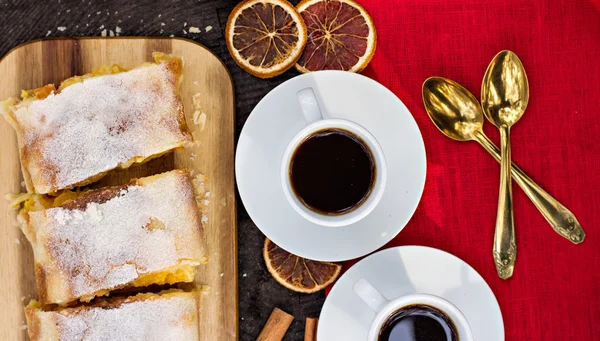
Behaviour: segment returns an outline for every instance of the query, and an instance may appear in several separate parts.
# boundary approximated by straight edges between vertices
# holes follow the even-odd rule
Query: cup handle
[[[373,311],[378,312],[389,302],[369,281],[364,278],[362,278],[356,282],[353,287],[353,290]]]
[[[305,88],[297,92],[297,97],[300,103],[301,109],[306,121],[307,125],[323,119],[323,117],[317,101],[316,97],[312,88]]]

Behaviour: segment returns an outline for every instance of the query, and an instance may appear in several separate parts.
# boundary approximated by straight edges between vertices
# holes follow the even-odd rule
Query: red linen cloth
[[[412,219],[404,229],[387,247],[399,245],[426,245],[450,252],[473,266],[487,281],[498,299],[504,318],[506,341],[551,340],[600,340],[600,129],[600,1],[544,0],[507,1],[503,0],[358,0],[372,16],[378,33],[377,50],[371,63],[364,73],[392,90],[409,108],[422,132],[427,152],[427,178],[422,200]],[[513,181],[514,215],[518,253],[514,277],[506,281],[498,279],[492,258],[492,244],[499,191],[499,165],[475,142],[456,142],[442,135],[427,117],[421,97],[421,85],[427,77],[437,75],[453,79],[469,89],[479,98],[481,82],[488,64],[498,51],[509,48],[520,57],[528,74],[530,89],[530,101],[526,113],[511,131],[512,159],[535,181],[573,212],[587,233],[587,239],[580,245],[575,245],[556,234],[518,186]],[[484,131],[498,145],[498,130],[486,121]]]

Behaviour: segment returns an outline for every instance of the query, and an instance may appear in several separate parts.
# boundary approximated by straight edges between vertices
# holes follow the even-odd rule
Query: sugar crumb
[[[183,33],[183,34],[187,34],[186,30],[184,28]]]
[[[62,32],[66,30],[66,27],[64,26],[60,26],[56,28],[58,29],[57,30]]]
[[[168,37],[174,37],[174,35],[172,34]]]
[[[122,32],[122,29],[118,26],[116,26],[115,31],[118,35],[119,34]]]
[[[193,85],[198,86],[199,84],[199,82],[197,81],[193,81]]]
[[[247,273],[245,273],[241,276],[243,277],[247,277]]]
[[[48,32],[47,30],[46,37],[47,37],[53,32],[49,30]]]
[[[220,277],[223,277],[224,275],[224,273],[222,273],[221,272]]]
[[[160,25],[163,26],[167,25],[163,22],[162,21]]]
[[[115,35],[115,34],[111,29],[109,32],[109,36],[112,37],[116,36]]]
[[[101,31],[101,35],[102,37],[106,37],[107,35],[107,30],[105,29]]]
[[[187,22],[184,22],[183,27],[186,27],[187,26]]]
[[[16,240],[15,238],[15,242],[18,246],[20,244],[20,240],[17,238]]]

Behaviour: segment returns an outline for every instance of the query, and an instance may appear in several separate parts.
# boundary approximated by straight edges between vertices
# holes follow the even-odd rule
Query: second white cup
[[[462,312],[452,303],[438,296],[429,294],[413,294],[402,296],[392,300],[388,300],[367,280],[363,278],[354,284],[353,289],[355,294],[359,296],[376,314],[369,331],[367,341],[377,341],[384,325],[391,315],[396,312],[405,307],[413,305],[424,305],[432,307],[446,315],[454,325],[459,341],[473,341],[473,338],[470,326]]]

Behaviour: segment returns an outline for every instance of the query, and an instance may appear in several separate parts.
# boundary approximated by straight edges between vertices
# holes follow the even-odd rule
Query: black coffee
[[[456,328],[450,318],[440,311],[432,307],[425,305],[413,305],[404,307],[390,315],[380,330],[378,341],[458,341],[458,337]]]
[[[360,206],[368,197],[372,189],[375,179],[375,165],[371,151],[361,139],[350,132],[340,129],[326,129],[317,132],[306,138],[297,148],[293,154],[289,172],[292,187],[297,197],[310,209],[323,214],[334,215],[344,214]]]

